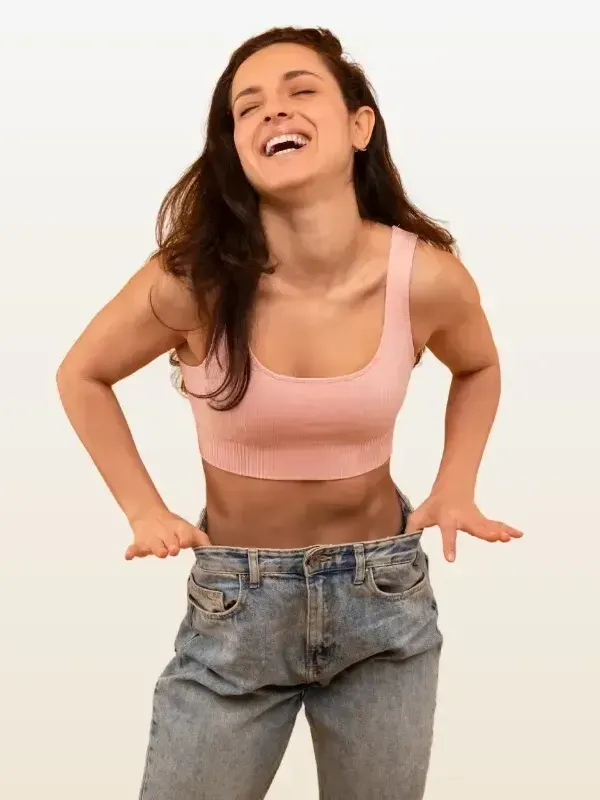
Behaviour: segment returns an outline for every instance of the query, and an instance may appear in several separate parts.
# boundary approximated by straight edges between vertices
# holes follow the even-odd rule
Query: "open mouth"
[[[294,152],[301,149],[307,145],[310,139],[302,134],[293,134],[285,134],[274,137],[268,140],[263,149],[263,154],[267,157],[272,157],[288,153]]]

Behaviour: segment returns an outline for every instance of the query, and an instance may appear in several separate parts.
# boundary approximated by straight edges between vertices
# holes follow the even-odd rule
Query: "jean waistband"
[[[198,565],[203,569],[213,572],[243,574],[254,577],[271,573],[298,575],[313,574],[317,572],[338,571],[398,563],[414,558],[423,531],[417,531],[410,534],[405,534],[406,520],[413,509],[408,499],[397,489],[400,504],[403,512],[401,527],[397,534],[390,537],[362,542],[333,545],[314,545],[298,549],[244,548],[221,546],[213,546],[194,548]],[[198,525],[202,529],[206,520],[206,513],[203,509]]]

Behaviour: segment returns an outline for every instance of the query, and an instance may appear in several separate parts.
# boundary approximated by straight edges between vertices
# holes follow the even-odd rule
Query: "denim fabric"
[[[261,800],[265,796],[283,756],[299,709],[304,706],[313,737],[321,797],[327,800],[422,800],[430,754],[442,636],[437,625],[437,608],[429,577],[428,561],[420,543],[422,531],[405,534],[404,523],[397,536],[368,542],[290,550],[199,547],[187,584],[188,609],[175,640],[175,655],[157,681],[146,764],[140,800]],[[400,494],[404,521],[412,509],[407,499]]]

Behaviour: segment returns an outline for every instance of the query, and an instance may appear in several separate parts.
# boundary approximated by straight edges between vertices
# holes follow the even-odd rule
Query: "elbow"
[[[90,377],[80,365],[67,355],[59,365],[55,374],[55,382],[60,396],[62,397],[74,387],[79,386],[83,383],[89,381]]]
[[[81,374],[73,368],[68,359],[64,359],[60,364],[55,374],[55,381],[59,396],[63,397],[71,386],[79,380],[81,380]]]
[[[492,389],[495,388],[500,392],[502,380],[500,365],[497,362],[493,363],[487,363],[464,369],[453,371],[453,379],[460,381],[470,381],[475,380],[483,382]]]
[[[57,369],[55,375],[55,381],[59,395],[63,398],[68,393],[80,390],[83,386],[87,385],[104,386],[110,388],[112,387],[112,383],[94,374],[90,368],[89,364],[85,364],[67,355],[60,364]]]

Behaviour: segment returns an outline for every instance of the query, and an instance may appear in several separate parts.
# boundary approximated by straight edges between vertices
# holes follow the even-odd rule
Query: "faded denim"
[[[361,543],[290,550],[199,547],[188,581],[188,609],[175,640],[175,655],[158,680],[155,692],[151,730],[140,800],[263,800],[284,754],[299,709],[303,704],[312,733],[322,800],[422,800],[430,756],[442,636],[437,625],[437,608],[429,577],[428,561],[420,543],[422,531],[406,535],[403,529],[394,537]],[[412,509],[406,498],[400,494],[405,520]],[[204,528],[206,516],[203,512],[199,525]]]

